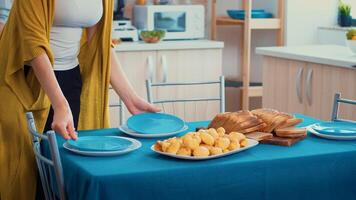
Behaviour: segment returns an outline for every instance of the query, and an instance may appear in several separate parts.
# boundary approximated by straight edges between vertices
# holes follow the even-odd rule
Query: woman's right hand
[[[72,113],[70,108],[68,104],[67,105],[58,107],[53,107],[54,113],[53,117],[53,121],[51,127],[54,131],[60,134],[63,138],[67,140],[72,139],[76,140],[77,138],[77,134],[75,131]]]

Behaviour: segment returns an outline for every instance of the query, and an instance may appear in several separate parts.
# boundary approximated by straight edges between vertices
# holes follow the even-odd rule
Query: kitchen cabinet
[[[356,70],[351,68],[345,68],[334,66],[309,62],[299,61],[268,56],[265,56],[263,67],[263,82],[264,86],[263,107],[274,108],[278,110],[291,113],[294,112],[305,114],[317,118],[330,121],[334,95],[337,92],[341,93],[343,98],[356,99]],[[341,105],[340,110],[340,118],[356,120],[356,107],[351,105]]]
[[[153,83],[164,82],[178,82],[218,80],[222,73],[222,53],[221,48],[216,49],[212,48],[206,49],[189,49],[140,51],[124,51],[116,52],[122,67],[137,94],[147,100],[146,83],[146,79],[150,79]],[[204,120],[210,119],[219,112],[219,102],[198,102],[196,106],[195,103],[181,103],[158,105],[166,112],[175,114],[181,117],[187,121]],[[167,100],[199,97],[210,97],[219,95],[219,88],[211,85],[205,85],[203,86],[181,87],[166,87],[154,88],[153,93],[155,99],[163,99]],[[118,127],[119,108],[110,108],[111,126]],[[119,98],[111,89],[108,101],[111,103],[118,102]],[[125,120],[130,116],[129,112],[125,108]]]

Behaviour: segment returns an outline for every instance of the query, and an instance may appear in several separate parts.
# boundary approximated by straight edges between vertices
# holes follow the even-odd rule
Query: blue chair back
[[[36,161],[45,197],[47,200],[58,199],[56,193],[54,184],[57,186],[58,193],[61,200],[65,200],[65,191],[63,173],[58,147],[55,132],[53,131],[48,131],[47,133],[43,134],[38,133],[36,127],[33,115],[31,112],[26,113],[28,126],[30,133],[32,137],[33,149],[36,159]],[[48,142],[50,153],[51,159],[44,156],[41,150],[41,143]],[[54,172],[54,178],[52,172]]]

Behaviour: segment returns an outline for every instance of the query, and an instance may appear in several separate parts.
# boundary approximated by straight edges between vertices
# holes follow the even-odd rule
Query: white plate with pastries
[[[246,138],[242,133],[232,132],[228,134],[225,134],[225,130],[222,128],[214,129],[212,128],[208,130],[201,130],[197,132],[190,132],[179,138],[174,137],[163,141],[158,141],[153,145],[151,146],[151,150],[159,154],[179,159],[190,160],[205,160],[214,159],[234,154],[254,147],[260,143],[255,140]]]

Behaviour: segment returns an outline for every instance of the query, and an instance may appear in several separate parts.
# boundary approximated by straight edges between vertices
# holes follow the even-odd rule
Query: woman
[[[7,22],[1,35],[0,42],[0,95],[2,99],[0,105],[0,199],[34,199],[36,188],[36,169],[29,136],[26,124],[25,113],[30,111],[34,113],[37,128],[40,132],[50,129],[54,130],[66,139],[76,139],[75,129],[91,129],[108,127],[108,92],[109,82],[133,115],[142,112],[157,112],[157,108],[149,104],[139,97],[133,91],[120,67],[114,51],[111,47],[112,0],[15,0]]]

